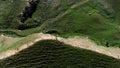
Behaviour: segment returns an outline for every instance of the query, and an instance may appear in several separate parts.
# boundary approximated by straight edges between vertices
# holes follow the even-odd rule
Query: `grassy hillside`
[[[120,65],[120,60],[115,59],[108,56],[103,55],[98,53],[87,50],[81,49],[67,45],[57,41],[53,40],[46,40],[38,42],[37,43],[30,47],[22,51],[15,55],[2,60],[0,60],[0,67],[3,68],[9,68],[7,67],[12,68],[57,68],[55,67],[60,68],[118,68],[120,67],[119,63]]]
[[[26,5],[26,2],[23,0],[0,0],[0,29],[14,28],[17,28],[15,27],[19,25],[19,22],[17,20],[18,15],[19,15]]]
[[[26,15],[28,15],[29,15],[30,12],[27,13],[27,11],[25,5],[26,5],[24,0],[14,0],[13,4],[9,1],[5,0],[0,2],[4,9],[6,6],[7,8],[2,10],[2,16],[0,16],[0,21],[1,25],[0,25],[2,29],[0,29],[0,35],[1,33],[4,34],[18,36],[27,36],[27,35],[39,32],[49,33],[56,34],[56,33],[60,35],[61,36],[66,37],[66,36],[68,37],[72,35],[77,35],[88,36],[95,41],[97,41],[103,45],[110,47],[108,46],[120,47],[120,32],[119,25],[120,19],[119,21],[120,15],[120,10],[119,6],[120,0],[79,0],[38,0],[39,4],[38,2],[37,5],[36,10],[33,11],[35,12],[31,14],[30,13],[30,17],[25,20],[24,22],[20,22],[19,18],[20,12],[25,12],[25,15],[22,16],[26,17]],[[8,13],[6,19],[4,16],[6,13],[3,12],[3,10]],[[12,8],[15,8],[22,10],[20,11],[16,10],[12,10]],[[8,3],[12,6],[9,6],[6,4],[4,3]],[[11,8],[11,11],[10,13],[10,9],[6,9],[9,8]],[[18,5],[19,6],[14,6],[14,5]],[[4,28],[8,28],[7,30]],[[10,20],[11,23],[9,23]],[[15,11],[14,13],[12,12]],[[17,19],[18,21],[15,20]],[[22,19],[21,17],[20,19]],[[6,20],[7,22],[5,22]],[[14,27],[14,31],[13,29]],[[34,3],[33,4],[34,6]],[[30,10],[31,12],[31,9]],[[2,26],[3,25],[5,26]]]
[[[114,15],[113,17],[109,17],[106,13],[106,15],[102,15],[105,14],[103,9],[97,9],[101,7],[99,4],[98,8],[93,8],[93,4],[90,2],[87,3],[81,7],[78,7],[74,9],[70,9],[66,10],[66,11],[70,10],[69,14],[67,14],[58,20],[54,22],[51,23],[47,22],[49,23],[44,23],[43,27],[43,31],[47,32],[50,33],[48,32],[55,30],[53,31],[57,31],[60,34],[64,35],[65,34],[70,34],[68,35],[74,34],[78,34],[78,35],[80,34],[94,38],[94,40],[99,41],[104,45],[108,42],[109,44],[109,46],[114,46],[118,45],[119,47],[120,37],[120,32],[118,23],[115,22],[111,19],[114,19]]]
[[[79,35],[89,36],[92,39],[96,41],[99,41],[102,45],[109,46],[114,46],[119,47],[120,45],[120,36],[119,23],[117,18],[118,16],[118,11],[120,11],[116,8],[115,10],[114,5],[115,7],[119,6],[118,4],[116,5],[114,4],[118,3],[111,0],[112,1],[96,0],[80,0],[71,4],[69,3],[74,1],[67,2],[63,5],[67,5],[67,8],[61,11],[60,12],[60,13],[55,16],[57,17],[49,17],[50,16],[54,16],[50,14],[56,14],[51,12],[46,11],[47,13],[48,14],[43,16],[40,18],[44,18],[44,16],[46,21],[42,24],[40,28],[36,28],[36,29],[40,29],[43,32],[47,33],[56,32],[63,36]],[[59,11],[57,10],[51,9],[47,9],[50,11],[50,10],[55,11]],[[62,6],[57,7],[57,9],[63,8],[62,7]],[[44,10],[46,10],[45,8]],[[48,17],[46,17],[47,15]],[[34,16],[33,18],[35,18]],[[62,4],[62,1],[61,2]],[[47,20],[48,19],[50,20]]]

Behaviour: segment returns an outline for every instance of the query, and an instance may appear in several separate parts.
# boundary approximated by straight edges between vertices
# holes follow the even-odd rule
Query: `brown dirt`
[[[110,56],[115,58],[120,59],[120,48],[115,48],[111,47],[107,48],[108,47],[99,46],[95,43],[89,39],[87,38],[82,38],[77,36],[75,37],[71,37],[66,39],[64,38],[59,37],[55,38],[57,37],[49,34],[45,34],[39,33],[35,35],[39,38],[33,40],[32,42],[29,42],[23,45],[20,45],[22,46],[17,49],[9,50],[5,52],[0,54],[0,59],[2,59],[10,56],[15,54],[24,49],[28,48],[28,47],[33,45],[35,43],[41,40],[49,40],[47,39],[57,40],[62,42],[66,44],[68,44],[72,46],[81,48],[86,49],[97,52],[103,54]]]

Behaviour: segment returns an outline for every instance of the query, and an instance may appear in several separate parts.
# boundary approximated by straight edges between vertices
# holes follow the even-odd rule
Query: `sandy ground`
[[[28,47],[33,45],[35,43],[41,40],[49,40],[47,39],[57,40],[66,44],[68,44],[72,46],[81,48],[86,49],[100,53],[110,56],[115,58],[120,59],[120,48],[115,48],[109,47],[109,48],[101,46],[96,45],[94,42],[87,38],[82,38],[75,36],[77,37],[72,37],[65,39],[66,38],[57,37],[49,34],[45,34],[40,33],[36,34],[37,37],[37,39],[36,39],[31,42],[29,42],[23,45],[20,45],[22,46],[17,49],[9,50],[0,54],[0,59],[2,59],[10,56],[15,54],[24,49],[28,48]]]
[[[23,38],[15,38],[4,36],[0,36],[0,47],[5,46],[6,47],[20,40],[21,39]]]

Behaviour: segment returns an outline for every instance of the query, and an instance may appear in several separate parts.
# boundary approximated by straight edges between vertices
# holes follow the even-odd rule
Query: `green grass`
[[[109,44],[109,46],[120,46],[120,35],[119,37],[120,33],[118,32],[120,32],[118,27],[120,26],[117,23],[113,22],[112,21],[108,19],[103,15],[101,15],[105,13],[101,11],[103,10],[101,9],[92,8],[93,6],[93,4],[91,8],[89,5],[92,5],[88,3],[86,4],[81,7],[74,9],[70,9],[72,10],[68,13],[70,14],[67,14],[61,18],[56,21],[52,23],[49,23],[49,22],[42,24],[45,26],[42,28],[46,29],[42,31],[49,31],[54,30],[58,31],[58,33],[64,37],[64,35],[68,34],[66,35],[76,34],[88,36],[95,40],[100,42],[102,45],[106,46],[105,43],[108,42]],[[88,11],[90,12],[87,12]],[[115,41],[117,42],[114,42]]]
[[[120,7],[117,6],[120,6],[119,2],[120,4],[120,0],[115,0],[117,1],[112,0],[111,2],[113,2],[111,4],[113,5],[115,12],[116,10],[116,17],[117,15],[116,19],[116,23],[117,21],[120,25],[119,21],[120,22],[119,18],[120,20],[120,14],[119,10],[120,12]]]
[[[24,1],[20,0],[13,0],[13,2],[10,0],[3,0],[5,1],[1,0],[0,3],[1,12],[0,13],[0,29],[5,29],[12,28],[16,28],[19,24],[17,20],[17,18],[18,16],[26,5]]]
[[[119,5],[120,0],[113,1],[115,0],[111,0],[107,2],[104,2],[107,4],[102,5],[102,3],[96,1],[98,0],[78,0],[72,1],[74,0],[65,0],[67,1],[61,0],[55,0],[48,2],[47,0],[45,4],[44,1],[45,0],[40,0],[39,4],[38,5],[37,9],[33,15],[32,14],[32,18],[30,18],[22,25],[30,24],[34,24],[37,22],[39,23],[39,26],[38,26],[34,28],[26,29],[27,30],[18,31],[17,29],[13,30],[11,30],[1,29],[0,34],[2,33],[6,34],[11,35],[22,37],[24,37],[28,35],[40,32],[48,32],[54,30],[55,30],[61,35],[59,36],[65,37],[67,34],[67,37],[75,35],[81,36],[82,35],[90,37],[92,39],[100,44],[105,46],[105,43],[108,42],[109,44],[109,46],[118,47],[120,47],[120,37],[119,20],[120,15],[119,10],[120,12]],[[20,2],[18,8],[23,4],[24,4],[24,2]],[[103,5],[106,5],[110,7],[106,8],[105,6]],[[13,14],[15,17],[16,18],[16,14]],[[17,1],[14,2],[18,2],[14,4],[16,4],[19,2]],[[6,4],[2,3],[0,3],[4,5]],[[15,7],[9,6],[13,8]],[[17,13],[18,11],[14,12]],[[8,11],[6,10],[5,10],[6,12]],[[1,16],[0,19],[1,21]],[[5,2],[7,2],[6,0]],[[110,4],[111,6],[109,6]],[[9,14],[11,13],[7,13]],[[12,15],[8,15],[10,16]],[[37,21],[35,22],[33,21]],[[23,9],[23,6],[22,7]],[[77,7],[74,7],[75,6]]]
[[[0,60],[0,67],[3,68],[9,68],[7,67],[12,68],[118,68],[120,67],[119,63],[120,65],[120,60],[115,59],[111,57],[94,52],[87,50],[82,49],[70,46],[54,40],[43,40],[38,42],[32,46],[22,51],[17,54],[2,60]]]
[[[17,49],[21,46],[30,42],[32,42],[37,38],[39,38],[34,34],[30,35],[29,35],[25,37],[23,37],[18,41],[8,46],[9,45],[5,46],[2,46],[0,49],[0,53],[10,50],[15,49]],[[0,43],[2,44],[1,41]]]

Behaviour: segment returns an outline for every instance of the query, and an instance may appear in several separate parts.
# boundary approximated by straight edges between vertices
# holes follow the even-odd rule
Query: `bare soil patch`
[[[72,46],[81,48],[90,50],[103,54],[110,56],[115,58],[120,59],[120,48],[116,48],[110,47],[99,46],[95,43],[89,39],[87,38],[82,38],[77,36],[68,38],[67,39],[59,37],[54,36],[49,34],[37,33],[39,34],[35,34],[37,38],[32,41],[29,42],[25,44],[20,46],[19,48],[11,50],[5,51],[7,52],[0,53],[0,59],[2,59],[10,56],[15,54],[24,49],[28,48],[28,47],[33,45],[35,43],[41,40],[51,40],[49,39],[53,40],[57,40],[66,44],[68,44]]]

